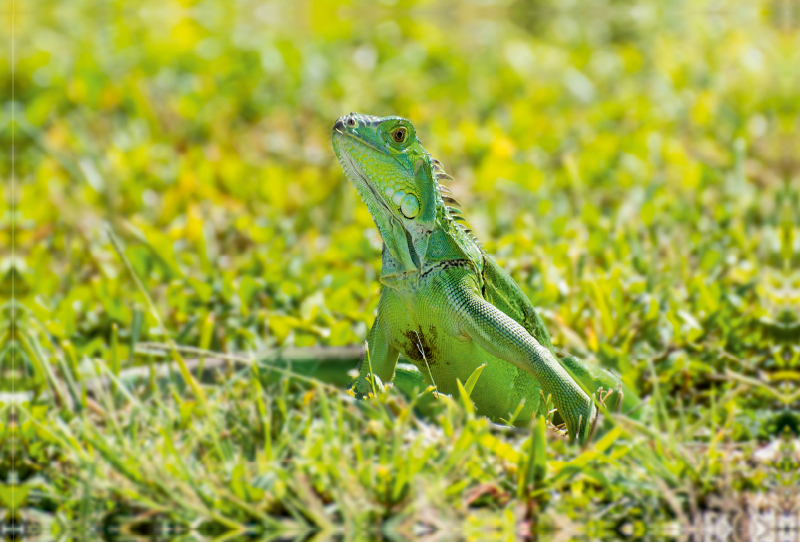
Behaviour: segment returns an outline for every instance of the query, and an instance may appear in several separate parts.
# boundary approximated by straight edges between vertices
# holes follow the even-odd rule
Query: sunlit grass
[[[601,2],[586,10],[553,5],[484,7],[460,16],[425,5],[419,18],[357,5],[333,13],[318,2],[300,15],[279,6],[201,2],[193,8],[148,4],[124,13],[61,9],[44,0],[25,5],[16,36],[15,101],[0,110],[5,127],[15,113],[15,198],[0,216],[0,245],[9,246],[14,222],[15,256],[0,254],[0,506],[2,513],[57,527],[255,529],[384,528],[411,535],[428,528],[454,529],[480,540],[482,528],[509,535],[532,527],[577,526],[589,533],[618,529],[634,534],[673,523],[697,523],[703,511],[795,485],[800,353],[798,195],[797,25],[791,11],[769,7],[623,5]],[[473,413],[466,398],[406,397],[393,388],[370,401],[358,402],[344,392],[378,302],[381,246],[371,218],[340,171],[328,144],[332,122],[350,110],[406,116],[412,121],[425,146],[456,177],[451,186],[476,234],[537,306],[558,346],[615,371],[648,402],[637,421],[604,414],[593,440],[583,448],[570,445],[541,421],[517,430],[496,426]],[[10,153],[1,153],[0,166],[10,179]],[[0,64],[0,79],[10,88],[8,64]]]

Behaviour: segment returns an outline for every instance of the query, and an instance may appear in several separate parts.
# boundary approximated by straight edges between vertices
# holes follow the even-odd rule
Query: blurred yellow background
[[[719,278],[733,289],[749,283],[765,263],[780,260],[781,190],[797,173],[799,79],[796,4],[574,2],[363,3],[297,2],[39,2],[16,3],[15,102],[4,101],[4,127],[16,111],[16,237],[17,297],[56,342],[69,340],[80,355],[107,357],[112,323],[118,324],[123,350],[139,313],[141,341],[161,334],[105,234],[106,223],[123,239],[134,268],[160,308],[168,330],[181,342],[233,350],[285,344],[344,344],[363,341],[377,301],[380,242],[368,214],[336,164],[329,142],[333,120],[351,111],[409,117],[426,147],[456,177],[452,187],[479,238],[548,314],[558,339],[594,351],[603,343],[622,345],[659,313],[669,329],[691,335],[724,295]],[[769,314],[782,300],[761,296],[758,310]],[[10,88],[9,51],[3,51],[3,88]],[[4,213],[3,245],[10,246],[10,212]]]

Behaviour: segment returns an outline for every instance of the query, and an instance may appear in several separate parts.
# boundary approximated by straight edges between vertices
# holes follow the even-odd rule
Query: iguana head
[[[399,272],[415,271],[424,259],[428,238],[436,223],[437,206],[443,205],[433,169],[432,160],[417,138],[413,125],[407,120],[396,116],[380,117],[351,113],[338,119],[333,128],[333,148],[345,173],[367,205],[380,232],[386,247],[400,266]]]

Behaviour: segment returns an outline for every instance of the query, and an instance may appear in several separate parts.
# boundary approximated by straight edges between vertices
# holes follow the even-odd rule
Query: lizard
[[[523,422],[537,415],[547,415],[545,396],[551,397],[559,418],[564,421],[569,438],[584,441],[591,436],[598,416],[597,405],[587,392],[625,411],[633,411],[640,401],[615,374],[556,350],[543,321],[520,287],[483,247],[465,224],[460,206],[443,182],[451,179],[441,164],[424,149],[411,122],[399,116],[380,117],[351,113],[336,120],[332,132],[332,146],[341,168],[367,206],[382,239],[381,291],[375,320],[367,335],[367,361],[362,361],[350,392],[361,398],[369,396],[376,382],[381,387],[409,369],[397,366],[400,353],[414,365],[421,375],[409,375],[412,382],[423,380],[441,393],[458,394],[458,381],[465,383],[477,368],[484,366],[470,396],[477,412],[498,423]]]

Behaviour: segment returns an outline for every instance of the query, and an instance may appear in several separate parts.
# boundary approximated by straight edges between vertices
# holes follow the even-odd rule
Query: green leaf
[[[460,379],[456,379],[456,381],[459,391],[461,397],[464,404],[465,408],[470,415],[475,413],[475,409],[474,404],[470,398],[470,394],[466,390]]]
[[[0,504],[14,512],[18,508],[26,503],[31,487],[24,485],[0,485]]]
[[[530,464],[531,480],[535,487],[539,487],[546,476],[546,470],[547,464],[545,443],[546,445],[545,430],[545,418],[539,415],[536,420],[531,440],[530,459]]]
[[[616,440],[620,436],[622,432],[619,428],[615,427],[600,439],[595,445],[596,451],[601,453],[608,449]]]
[[[475,369],[469,378],[464,386],[467,395],[471,397],[472,392],[476,384],[479,377],[486,365],[485,363]]]

